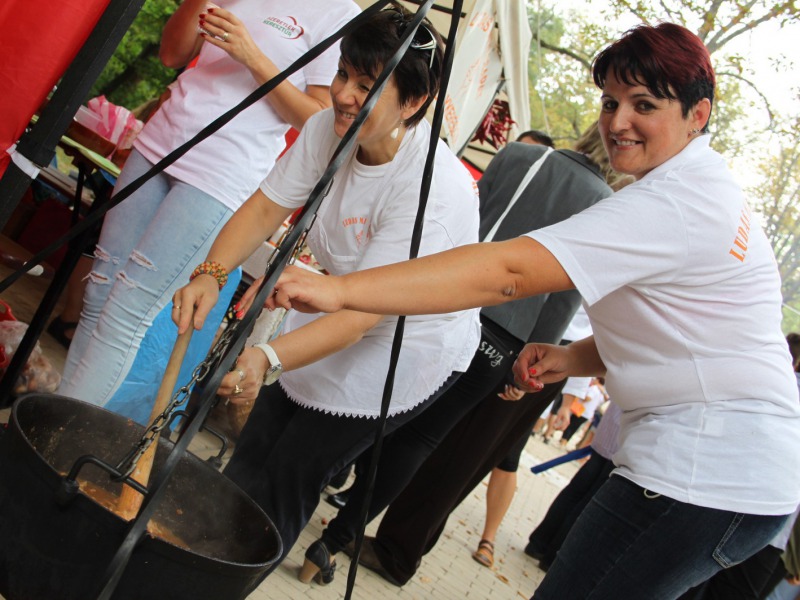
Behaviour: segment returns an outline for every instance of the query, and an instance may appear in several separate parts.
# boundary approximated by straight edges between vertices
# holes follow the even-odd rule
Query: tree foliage
[[[774,144],[777,148],[772,154],[765,157],[759,165],[761,176],[760,182],[749,191],[751,197],[760,199],[757,209],[761,214],[764,228],[774,250],[783,284],[782,288],[784,303],[789,308],[785,312],[784,330],[800,331],[800,312],[796,312],[800,305],[800,141],[800,117],[796,117],[789,123],[774,135]]]
[[[90,97],[105,95],[111,102],[132,109],[158,96],[176,76],[176,72],[163,66],[158,57],[161,33],[164,25],[179,4],[179,0],[146,0],[144,5],[90,92]]]

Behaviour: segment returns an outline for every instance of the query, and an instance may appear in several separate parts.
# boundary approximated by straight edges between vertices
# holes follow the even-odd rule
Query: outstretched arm
[[[469,245],[409,261],[353,273],[340,277],[317,277],[297,269],[287,269],[277,284],[275,295],[268,300],[267,308],[286,307],[308,312],[334,312],[343,308],[379,314],[400,315],[445,313],[469,308],[494,305],[533,295],[573,288],[573,283],[556,258],[541,244],[527,236],[506,241]]]

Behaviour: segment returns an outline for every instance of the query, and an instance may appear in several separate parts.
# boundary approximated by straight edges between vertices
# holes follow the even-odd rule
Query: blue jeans
[[[204,260],[219,231],[232,214],[232,210],[200,190],[161,172],[107,214],[96,250],[93,268],[88,278],[81,317],[69,350],[59,393],[102,406],[108,401],[129,371],[145,333],[159,312],[169,303],[174,292],[187,282],[194,267]],[[117,191],[146,172],[152,165],[134,150],[130,155],[116,186]]]
[[[145,335],[132,365],[131,370],[105,405],[106,409],[132,419],[142,425],[149,425],[150,417],[157,393],[173,347],[177,339],[177,327],[171,319],[171,305],[162,309]],[[236,269],[230,275],[227,283],[222,289],[217,303],[208,315],[202,329],[194,332],[182,364],[172,396],[191,380],[194,370],[207,355],[241,278],[241,269]],[[178,407],[185,409],[186,401]]]
[[[620,476],[612,476],[598,491],[575,523],[541,585],[534,593],[533,599],[628,600],[662,600],[674,599],[720,570],[741,562],[767,545],[782,526],[787,516],[758,516],[700,507],[655,494]]]

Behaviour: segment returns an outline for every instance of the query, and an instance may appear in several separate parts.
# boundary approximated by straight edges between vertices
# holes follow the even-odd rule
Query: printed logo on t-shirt
[[[298,39],[304,34],[304,28],[298,24],[296,18],[289,16],[283,17],[269,17],[264,20],[263,23],[273,28],[283,36],[288,39]]]
[[[729,250],[729,254],[744,263],[748,246],[749,234],[750,230],[751,212],[749,206],[745,203],[741,213],[735,238],[733,243],[733,247]]]
[[[371,237],[369,229],[369,225],[367,217],[349,217],[342,220],[342,225],[345,229],[352,228],[357,246],[360,247],[368,241]]]

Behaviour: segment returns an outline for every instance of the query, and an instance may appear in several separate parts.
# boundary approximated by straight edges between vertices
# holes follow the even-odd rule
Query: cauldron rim
[[[81,400],[61,395],[32,392],[19,396],[13,404],[8,426],[14,428],[18,441],[24,443],[38,461],[38,468],[45,467],[51,477],[47,484],[54,491],[66,478],[42,454],[33,444],[21,426],[19,411],[21,406],[27,401],[33,401],[45,398],[72,403],[88,407],[93,411],[100,411],[113,418],[126,420],[136,427],[144,428],[141,424],[107,409]],[[282,540],[277,539],[278,547],[275,556],[265,561],[255,562],[238,561],[218,556],[210,556],[190,547],[181,547],[162,537],[156,536],[147,531],[139,544],[147,544],[148,549],[155,554],[164,556],[174,561],[186,564],[194,558],[213,563],[216,570],[224,572],[230,569],[237,570],[241,568],[256,569],[268,567],[275,562],[282,552]],[[277,536],[277,529],[263,509],[250,499],[244,491],[204,460],[187,450],[181,460],[189,461],[195,468],[202,469],[219,477],[223,485],[235,491],[249,500],[252,509],[260,512],[268,526],[265,530],[273,529],[273,534]],[[124,519],[81,490],[77,492],[82,501],[102,510],[102,514],[124,527],[133,522]],[[175,445],[170,441],[161,439],[158,444],[170,446]],[[85,510],[79,503],[77,507]]]

